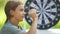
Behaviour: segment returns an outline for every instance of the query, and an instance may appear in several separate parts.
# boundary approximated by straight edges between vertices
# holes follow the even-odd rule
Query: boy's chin
[[[24,21],[22,20],[24,19],[20,20],[20,21]]]
[[[23,18],[21,19],[19,20],[22,21],[23,21],[24,18]]]

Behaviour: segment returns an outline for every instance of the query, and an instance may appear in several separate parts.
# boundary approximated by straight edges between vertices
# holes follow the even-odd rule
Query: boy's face
[[[21,4],[20,6],[19,4],[15,11],[12,12],[14,12],[14,16],[18,21],[22,21],[25,16],[24,7],[25,6]]]

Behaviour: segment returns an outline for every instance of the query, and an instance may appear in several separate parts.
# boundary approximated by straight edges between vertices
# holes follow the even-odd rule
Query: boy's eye
[[[23,11],[23,9],[20,9],[20,11]]]

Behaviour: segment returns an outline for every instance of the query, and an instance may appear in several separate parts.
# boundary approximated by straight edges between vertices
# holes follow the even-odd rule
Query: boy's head
[[[22,20],[23,20],[25,14],[24,10],[24,6],[21,2],[17,1],[8,1],[6,5],[4,11],[5,9],[5,13],[7,17],[7,20],[11,18],[14,18],[19,21]]]

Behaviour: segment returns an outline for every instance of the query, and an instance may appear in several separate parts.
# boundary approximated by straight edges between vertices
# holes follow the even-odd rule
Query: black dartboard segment
[[[60,16],[60,5],[58,1],[59,0],[27,0],[26,4],[25,5],[26,11],[25,9],[26,15],[25,17],[27,22],[31,25],[33,20],[32,20],[30,16],[29,18],[29,10],[32,9],[36,9],[37,11],[38,19],[37,28],[40,29],[48,29],[57,24],[59,20]]]
[[[60,19],[60,1],[58,0],[57,0],[56,4],[57,4],[58,15],[59,17],[58,18]]]

